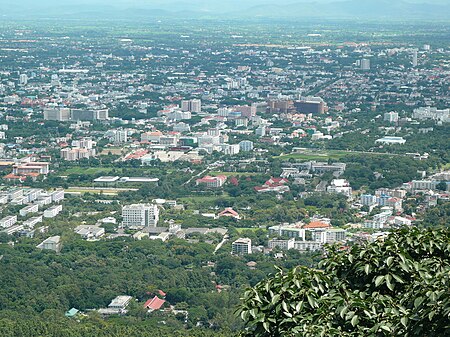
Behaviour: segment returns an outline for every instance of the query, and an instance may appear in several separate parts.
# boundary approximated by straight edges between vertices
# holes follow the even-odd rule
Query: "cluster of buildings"
[[[62,207],[61,203],[64,199],[64,190],[45,191],[41,189],[25,188],[11,188],[0,192],[0,205],[9,206],[22,205],[17,214],[4,216],[0,220],[0,231],[9,235],[18,234],[22,235],[33,236],[35,228],[38,224],[43,222],[45,218],[54,218],[62,211]]]

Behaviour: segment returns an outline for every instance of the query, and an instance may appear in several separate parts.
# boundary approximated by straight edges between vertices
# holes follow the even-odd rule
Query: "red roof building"
[[[219,213],[218,216],[221,217],[225,216],[228,217],[232,217],[239,220],[240,219],[240,215],[235,211],[231,208],[226,208],[226,209]]]
[[[145,302],[144,307],[150,311],[159,310],[163,305],[166,301],[155,296],[153,299],[150,299]]]

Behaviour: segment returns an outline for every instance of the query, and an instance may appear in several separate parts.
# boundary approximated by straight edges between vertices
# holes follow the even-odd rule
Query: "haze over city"
[[[450,337],[450,57],[450,2],[442,0],[134,0],[0,0],[0,337],[406,337]]]

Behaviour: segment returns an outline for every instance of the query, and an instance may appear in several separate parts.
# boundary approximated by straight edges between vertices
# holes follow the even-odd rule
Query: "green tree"
[[[342,251],[335,247],[329,247],[326,258],[319,263],[320,269],[297,267],[288,272],[280,271],[274,276],[245,292],[242,305],[239,310],[241,317],[250,328],[242,336],[418,336],[448,336],[450,332],[450,297],[448,291],[450,276],[450,229],[409,229],[405,228],[393,232],[383,241],[353,246],[347,251]]]

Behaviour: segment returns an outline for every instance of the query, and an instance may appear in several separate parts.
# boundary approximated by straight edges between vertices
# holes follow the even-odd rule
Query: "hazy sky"
[[[424,18],[436,18],[436,12],[438,16],[448,18],[447,8],[435,8],[430,9],[426,6],[413,6],[418,7],[408,11],[404,9],[411,6],[403,6],[404,2],[449,5],[450,0],[0,0],[0,15],[15,17],[52,16],[91,13],[96,12],[100,16],[106,13],[129,13],[128,9],[137,13],[139,9],[146,10],[162,10],[166,13],[176,12],[185,15],[192,13],[196,15],[219,15],[228,14],[240,16],[244,14],[269,16],[275,13],[280,17],[298,17],[311,15],[316,16],[356,17],[362,15],[382,18],[390,15],[394,17],[418,13]],[[324,5],[328,3],[339,3],[343,3],[333,6]],[[434,11],[431,16],[429,11]]]

